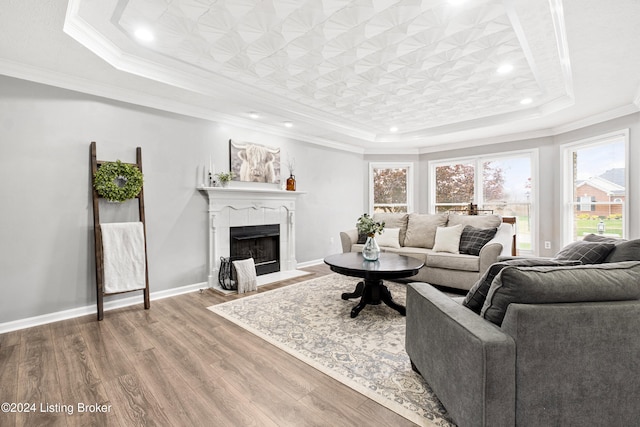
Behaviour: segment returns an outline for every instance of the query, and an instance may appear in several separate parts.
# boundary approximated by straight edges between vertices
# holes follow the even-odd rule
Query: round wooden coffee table
[[[360,252],[350,252],[328,256],[323,261],[336,273],[365,279],[356,285],[354,292],[341,294],[342,299],[347,300],[353,298],[361,297],[360,301],[351,311],[351,317],[355,318],[367,304],[377,305],[383,302],[388,306],[396,310],[402,315],[406,315],[406,308],[393,301],[390,291],[383,283],[383,279],[396,279],[414,276],[425,263],[417,259],[392,253],[381,253],[378,261],[366,261]]]

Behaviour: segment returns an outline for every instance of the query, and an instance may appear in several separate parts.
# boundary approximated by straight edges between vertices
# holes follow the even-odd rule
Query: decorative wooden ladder
[[[95,187],[95,175],[101,165],[106,162],[97,160],[96,151],[96,142],[92,141],[90,147],[90,153],[92,184],[93,211],[94,227],[95,252],[96,274],[97,298],[97,315],[98,321],[103,320],[103,302],[104,296],[114,295],[129,292],[134,292],[138,290],[109,293],[104,293],[104,266],[103,251],[102,234],[100,226],[99,201],[100,197]],[[144,299],[144,309],[150,309],[148,261],[147,259],[145,211],[143,187],[136,198],[138,202],[139,220],[143,223],[145,270],[145,288],[143,289]],[[141,147],[136,147],[136,163],[134,164],[142,173],[142,166]]]

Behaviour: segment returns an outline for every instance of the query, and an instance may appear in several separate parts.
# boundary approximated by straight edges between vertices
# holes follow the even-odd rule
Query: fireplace
[[[253,258],[255,263],[257,276],[280,271],[280,224],[267,224],[264,225],[230,227],[230,258],[234,260]]]
[[[207,279],[209,287],[218,287],[218,274],[221,257],[231,257],[231,248],[230,227],[245,227],[265,225],[278,225],[280,238],[277,242],[279,249],[279,271],[271,274],[263,274],[258,280],[267,283],[270,276],[289,277],[296,272],[297,264],[295,242],[295,221],[296,199],[306,192],[263,188],[238,188],[200,187],[199,190],[205,192],[209,200],[208,215],[208,228],[209,240],[207,269],[208,273]]]

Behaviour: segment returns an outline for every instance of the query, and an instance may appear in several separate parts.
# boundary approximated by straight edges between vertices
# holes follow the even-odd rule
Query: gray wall
[[[298,190],[308,192],[298,197],[296,238],[298,263],[315,261],[340,250],[339,231],[352,227],[364,204],[364,181],[361,171],[362,155],[330,149],[311,144],[209,121],[201,120],[6,77],[0,77],[0,197],[2,201],[0,212],[0,323],[91,305],[96,301],[92,208],[90,186],[89,143],[96,140],[99,160],[135,161],[135,147],[142,147],[148,241],[149,272],[151,293],[206,281],[207,239],[207,198],[194,187],[201,181],[201,169],[213,154],[217,170],[228,170],[228,142],[230,138],[257,142],[281,147],[285,162],[287,154],[295,158]],[[102,204],[106,220],[119,220],[132,215],[136,205],[117,207]]]
[[[640,238],[640,112],[552,137],[516,141],[479,147],[415,155],[360,155],[214,122],[187,117],[6,77],[0,77],[0,250],[0,323],[92,305],[96,298],[89,160],[89,142],[98,141],[98,159],[134,161],[136,145],[142,147],[147,215],[149,268],[152,293],[206,281],[207,237],[207,198],[194,188],[201,180],[201,169],[213,154],[217,170],[228,169],[228,142],[230,138],[282,147],[283,161],[289,155],[295,158],[298,190],[308,192],[298,198],[296,241],[298,263],[318,261],[328,254],[340,251],[339,231],[354,227],[355,220],[368,206],[368,164],[372,161],[412,161],[416,163],[414,195],[418,212],[427,212],[428,160],[504,152],[534,147],[539,149],[540,181],[538,249],[546,239],[553,243],[552,250],[540,251],[540,255],[552,255],[560,248],[560,145],[624,128],[630,128],[630,238]],[[117,208],[103,205],[108,221],[131,215],[135,204]]]

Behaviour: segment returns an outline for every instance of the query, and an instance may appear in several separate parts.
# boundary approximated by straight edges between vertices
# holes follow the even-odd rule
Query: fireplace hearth
[[[280,271],[280,224],[267,224],[263,225],[230,227],[230,255],[232,260],[253,258],[256,268],[256,275],[260,276],[266,274]]]

